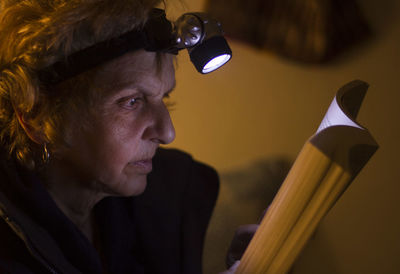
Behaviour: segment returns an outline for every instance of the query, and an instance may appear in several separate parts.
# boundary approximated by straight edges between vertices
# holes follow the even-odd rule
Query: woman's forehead
[[[152,52],[147,52],[143,50],[128,54],[116,59],[109,63],[104,65],[104,67],[96,77],[97,84],[104,88],[105,87],[112,90],[119,90],[123,88],[135,87],[145,89],[157,89],[161,88],[166,89],[171,89],[175,84],[175,76],[172,56],[167,56],[170,54],[164,54],[161,56],[157,56],[157,54]]]

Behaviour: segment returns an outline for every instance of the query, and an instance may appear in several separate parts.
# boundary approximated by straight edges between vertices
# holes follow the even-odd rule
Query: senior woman
[[[213,169],[195,161],[185,153],[175,150],[158,149],[159,145],[171,143],[176,136],[165,101],[175,86],[173,55],[141,48],[108,58],[105,62],[90,66],[84,62],[72,64],[73,73],[68,72],[55,81],[49,75],[57,69],[54,64],[65,61],[70,56],[131,31],[141,30],[159,0],[2,0],[0,15],[0,216],[0,273],[201,273],[201,255],[204,235],[218,191],[218,177]]]

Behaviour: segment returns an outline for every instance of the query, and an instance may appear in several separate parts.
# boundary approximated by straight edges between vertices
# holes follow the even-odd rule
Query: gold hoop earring
[[[42,160],[44,164],[48,164],[50,160],[50,154],[47,148],[47,144],[45,142],[43,146]]]

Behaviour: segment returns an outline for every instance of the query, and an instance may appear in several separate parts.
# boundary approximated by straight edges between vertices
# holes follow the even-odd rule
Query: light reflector
[[[207,63],[202,70],[202,73],[206,74],[207,73],[211,72],[217,69],[223,65],[230,60],[231,56],[230,54],[223,54],[214,58]]]

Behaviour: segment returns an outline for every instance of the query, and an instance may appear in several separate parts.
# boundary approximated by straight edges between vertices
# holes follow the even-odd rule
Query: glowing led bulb
[[[231,55],[229,54],[222,54],[210,60],[204,67],[202,71],[202,73],[207,73],[211,72],[228,62],[231,57]]]

